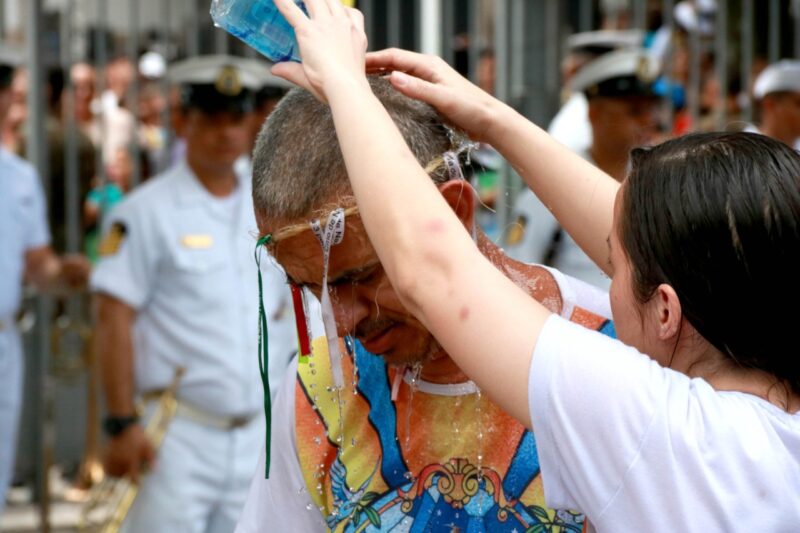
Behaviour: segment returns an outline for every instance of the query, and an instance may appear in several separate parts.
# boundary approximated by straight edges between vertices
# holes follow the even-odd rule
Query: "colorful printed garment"
[[[545,509],[534,435],[480,393],[473,384],[439,385],[404,378],[394,403],[391,399],[393,379],[399,370],[387,367],[382,358],[368,353],[359,343],[352,343],[351,357],[344,357],[345,389],[337,393],[332,387],[329,361],[324,338],[314,342],[312,362],[299,365],[295,400],[296,446],[309,497],[324,514],[329,529],[336,532],[503,532],[581,532],[584,517],[570,511]],[[613,325],[606,320],[576,307],[570,319],[614,337]]]

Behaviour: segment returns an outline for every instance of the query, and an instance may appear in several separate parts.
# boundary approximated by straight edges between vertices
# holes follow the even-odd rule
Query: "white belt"
[[[247,426],[260,415],[256,414],[241,416],[229,416],[212,413],[180,400],[177,400],[176,416],[184,418],[205,426],[224,431],[229,431]],[[163,391],[151,391],[143,395],[144,401],[158,401]]]

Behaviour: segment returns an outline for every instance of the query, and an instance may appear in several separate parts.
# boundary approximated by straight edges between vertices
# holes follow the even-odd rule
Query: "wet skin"
[[[368,351],[382,356],[389,365],[402,366],[423,363],[421,378],[436,383],[456,383],[468,380],[423,325],[405,309],[390,283],[368,238],[359,216],[355,214],[347,217],[343,242],[331,248],[328,277],[329,291],[339,336],[351,335],[357,338]],[[323,257],[321,245],[312,231],[308,229],[290,237],[282,238],[270,248],[270,252],[285,271],[289,282],[310,289],[319,299],[321,295],[323,275]],[[504,274],[554,311],[559,311],[562,304],[555,281],[551,274],[541,267],[522,264],[510,259],[481,233],[477,244],[481,250]],[[257,215],[261,234],[269,234],[290,226],[303,225],[308,226],[308,220],[272,220]],[[452,198],[452,205],[458,205],[462,198],[469,198],[453,184],[441,188],[446,199]],[[472,209],[463,210],[455,209],[468,228],[471,224]]]

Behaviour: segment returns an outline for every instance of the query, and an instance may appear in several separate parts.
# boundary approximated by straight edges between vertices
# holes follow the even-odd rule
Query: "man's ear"
[[[472,231],[474,225],[476,205],[475,193],[470,183],[462,179],[453,179],[438,185],[438,189],[448,204],[468,230]]]
[[[661,284],[657,289],[653,299],[657,320],[657,334],[659,339],[663,341],[668,341],[675,338],[680,332],[680,327],[682,319],[682,310],[680,302],[674,289],[669,284]]]

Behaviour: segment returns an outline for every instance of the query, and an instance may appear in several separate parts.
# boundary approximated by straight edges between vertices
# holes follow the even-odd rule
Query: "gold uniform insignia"
[[[108,232],[99,245],[98,250],[100,256],[107,256],[116,254],[118,251],[127,234],[127,227],[121,222],[114,222]]]
[[[639,57],[636,74],[639,80],[644,83],[653,83],[657,77],[657,71],[653,67],[651,59],[646,56]]]
[[[203,234],[189,234],[183,236],[180,242],[183,247],[191,249],[207,249],[213,247],[213,238],[211,235]]]
[[[226,96],[233,97],[238,96],[242,90],[242,83],[237,69],[232,66],[224,66],[221,70],[215,82],[215,87],[218,92]]]
[[[506,238],[506,246],[514,246],[520,243],[523,239],[525,235],[527,223],[527,219],[521,215],[517,217],[515,222],[508,227]]]

